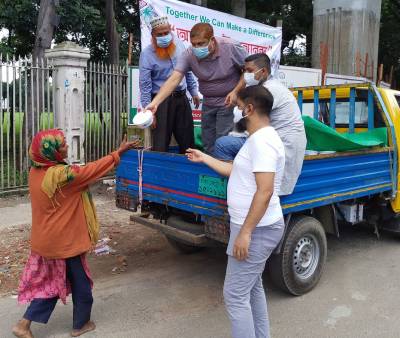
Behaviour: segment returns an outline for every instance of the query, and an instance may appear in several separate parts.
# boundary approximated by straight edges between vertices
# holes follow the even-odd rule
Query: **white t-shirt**
[[[271,172],[275,173],[274,192],[270,200],[269,205],[265,214],[257,226],[266,226],[271,225],[278,221],[282,216],[282,211],[278,194],[283,174],[285,162],[285,154],[283,144],[277,133],[271,126],[260,129],[249,137],[244,144],[235,158],[233,164],[233,168],[228,183],[227,198],[228,209],[232,224],[233,223],[242,225],[247,217],[253,197],[257,189],[255,177],[255,173],[260,172]]]

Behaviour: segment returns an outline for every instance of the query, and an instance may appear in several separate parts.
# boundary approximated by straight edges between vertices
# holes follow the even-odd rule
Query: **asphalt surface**
[[[162,236],[153,236],[151,241],[158,241],[157,248],[147,259],[133,266],[124,274],[110,274],[95,281],[93,319],[97,325],[97,330],[83,337],[122,338],[223,338],[230,337],[229,324],[223,305],[222,290],[226,260],[223,248],[210,249],[193,255],[182,255],[173,250]],[[282,292],[267,281],[266,285],[268,297],[272,338],[369,337],[400,337],[399,305],[400,293],[400,239],[385,234],[378,240],[371,230],[355,227],[342,230],[340,239],[328,238],[328,257],[323,277],[315,289],[302,297],[293,297]],[[69,337],[72,319],[72,306],[59,304],[48,325],[33,325],[34,337]],[[0,338],[9,338],[12,325],[23,315],[24,307],[16,305],[16,299],[10,296],[0,299]],[[142,227],[134,224],[135,231],[140,232]]]

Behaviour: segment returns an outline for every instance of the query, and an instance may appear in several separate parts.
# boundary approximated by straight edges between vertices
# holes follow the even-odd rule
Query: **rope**
[[[138,152],[138,167],[137,169],[139,178],[138,179],[139,199],[139,203],[138,205],[140,209],[139,210],[141,213],[141,209],[143,200],[143,167],[144,153],[145,151],[150,149],[150,147],[145,147],[147,148],[139,149]]]

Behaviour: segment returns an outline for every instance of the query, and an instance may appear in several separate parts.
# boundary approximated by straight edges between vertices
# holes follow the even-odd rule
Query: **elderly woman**
[[[131,148],[139,146],[139,141],[127,142],[125,138],[118,150],[98,160],[84,166],[68,165],[65,161],[68,149],[63,131],[53,129],[39,132],[33,139],[29,152],[32,164],[29,176],[29,187],[32,209],[31,252],[20,281],[18,299],[19,303],[30,303],[23,317],[13,329],[14,336],[25,338],[32,338],[31,322],[47,323],[59,298],[65,304],[67,295],[72,292],[73,310],[73,328],[71,335],[76,337],[95,329],[95,325],[90,319],[93,300],[92,295],[92,281],[86,260],[86,253],[91,250],[98,240],[99,227],[94,206],[87,187],[106,174],[117,165],[121,154]]]

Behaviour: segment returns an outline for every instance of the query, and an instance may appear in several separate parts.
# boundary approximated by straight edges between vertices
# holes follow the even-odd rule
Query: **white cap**
[[[169,24],[168,17],[166,16],[162,16],[160,17],[154,17],[150,22],[150,24],[152,28],[152,30],[160,26],[167,25]]]
[[[141,129],[145,129],[151,126],[153,122],[154,116],[153,118],[153,113],[149,110],[145,110],[147,111],[137,113],[133,119],[133,124],[139,128]]]

